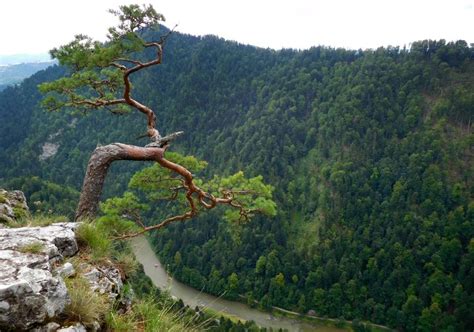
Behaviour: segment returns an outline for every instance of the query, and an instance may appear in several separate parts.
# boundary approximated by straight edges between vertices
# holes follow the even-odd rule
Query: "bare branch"
[[[143,63],[139,61],[131,59],[123,58],[117,58],[116,61],[119,61],[132,63],[136,65],[143,65]]]
[[[109,65],[117,68],[123,71],[126,71],[127,69],[127,67],[123,65],[119,64],[115,62],[110,63]]]

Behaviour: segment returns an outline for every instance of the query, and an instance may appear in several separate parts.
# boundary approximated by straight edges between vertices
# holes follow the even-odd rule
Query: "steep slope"
[[[228,295],[245,294],[249,301],[259,299],[264,305],[277,305],[334,317],[361,318],[409,330],[421,329],[428,330],[453,327],[457,330],[468,330],[473,322],[468,310],[473,306],[472,271],[473,204],[472,197],[472,178],[473,173],[471,120],[474,103],[472,49],[468,53],[461,44],[444,47],[433,45],[430,53],[426,43],[418,43],[410,54],[394,49],[370,51],[352,61],[339,61],[326,67],[317,61],[318,49],[296,54],[293,61],[284,66],[286,72],[274,86],[267,84],[271,97],[247,114],[245,125],[222,137],[218,156],[232,150],[229,163],[239,160],[262,173],[279,187],[280,219],[252,224],[238,236],[209,217],[207,221],[171,228],[157,238],[157,246],[178,277],[195,286],[218,294],[226,291]],[[302,62],[312,56],[317,58],[304,66]]]
[[[473,235],[472,170],[473,50],[463,42],[451,43],[427,41],[414,43],[410,51],[396,48],[356,51],[319,47],[304,51],[272,51],[226,42],[213,36],[201,38],[177,34],[167,44],[164,65],[135,77],[136,97],[154,108],[158,117],[158,128],[164,133],[183,129],[187,134],[173,148],[209,161],[209,173],[229,173],[241,169],[252,175],[261,174],[277,188],[276,195],[280,208],[278,217],[272,220],[258,219],[250,225],[236,227],[222,223],[213,214],[196,221],[167,228],[156,239],[157,250],[179,279],[201,289],[233,298],[243,293],[250,302],[256,299],[264,306],[277,305],[301,311],[315,310],[317,314],[350,319],[364,319],[406,330],[453,328],[459,330],[472,329],[473,285]],[[74,115],[41,113],[36,104],[39,97],[34,87],[37,83],[63,74],[63,69],[56,67],[37,74],[17,88],[10,88],[0,95],[0,154],[1,180],[7,184],[13,177],[37,175],[46,180],[79,188],[88,155],[96,145],[117,141],[136,143],[145,126],[139,115],[90,114],[83,118]],[[114,166],[105,195],[117,194],[124,190],[128,175],[137,167],[125,163]],[[57,152],[41,160],[46,143],[57,146]],[[62,198],[58,195],[44,198],[48,202]],[[160,218],[160,211],[156,211],[152,218]]]
[[[80,223],[65,222],[64,217],[37,215],[31,215],[23,193],[19,191],[8,192],[0,187],[0,327],[2,331],[187,331],[227,331],[231,330],[264,331],[251,322],[231,321],[227,318],[199,307],[190,308],[180,300],[172,299],[168,292],[162,292],[153,285],[152,280],[145,275],[143,268],[135,258],[130,243],[111,239],[112,229],[100,222]]]

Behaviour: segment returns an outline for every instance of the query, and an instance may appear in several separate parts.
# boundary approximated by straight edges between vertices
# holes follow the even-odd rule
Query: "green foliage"
[[[24,253],[29,253],[36,254],[41,253],[44,248],[44,244],[42,242],[36,241],[38,242],[32,242],[24,245],[17,249],[21,252]]]
[[[472,330],[474,252],[472,248],[474,206],[472,202],[472,105],[473,49],[463,42],[425,41],[413,43],[411,50],[393,47],[359,51],[318,47],[303,51],[260,49],[229,42],[210,36],[200,38],[176,33],[166,42],[163,66],[135,75],[133,83],[140,86],[139,100],[155,109],[160,128],[168,132],[182,130],[186,133],[171,148],[210,162],[197,176],[212,180],[213,174],[233,174],[243,169],[249,178],[261,175],[274,187],[273,198],[278,205],[278,215],[270,221],[264,216],[255,216],[251,225],[239,227],[239,237],[233,236],[234,229],[214,213],[202,214],[197,221],[172,225],[153,239],[156,250],[177,278],[207,292],[220,295],[229,288],[229,276],[235,271],[239,280],[239,293],[255,299],[265,306],[276,305],[305,312],[312,309],[319,315],[375,322],[402,330]],[[35,107],[40,97],[35,85],[64,76],[64,67],[54,67],[0,93],[0,183],[17,176],[33,175],[64,186],[80,187],[88,157],[97,144],[119,141],[140,144],[136,137],[142,133],[141,114],[128,114],[121,117],[91,114],[79,120],[68,114],[42,113]],[[138,165],[113,164],[105,189],[105,198],[119,195],[127,190],[128,178],[138,171]],[[55,156],[41,162],[34,158],[47,138],[62,129],[56,140],[62,144]],[[146,222],[162,221],[163,211],[174,214],[166,202],[145,202],[151,209],[141,212]],[[142,37],[161,37],[154,31],[144,29]],[[286,286],[279,288],[275,278],[281,272]]]
[[[111,255],[112,247],[112,242],[109,236],[109,230],[106,228],[101,226],[100,224],[94,223],[83,222],[75,231],[76,235],[79,245],[83,246],[89,250],[91,257],[91,261],[100,261],[105,259]]]
[[[120,216],[126,214],[133,213],[136,211],[146,210],[148,208],[145,204],[140,204],[137,197],[131,192],[126,192],[122,197],[109,199],[105,202],[101,204],[101,209],[104,213],[109,215]]]
[[[156,10],[150,5],[143,5],[142,7],[133,4],[128,6],[120,6],[120,10],[110,10],[110,12],[118,17],[121,22],[118,27],[109,29],[110,34],[109,39],[114,40],[120,40],[123,36],[144,28],[157,28],[159,23],[165,21],[165,19],[163,15],[156,12]]]
[[[181,179],[175,175],[172,171],[157,164],[155,164],[134,174],[129,183],[129,188],[132,189],[139,190],[145,194],[148,200],[153,201],[168,199],[172,196],[174,192],[172,188],[182,185]],[[207,165],[206,161],[201,161],[193,156],[184,156],[175,152],[167,152],[166,157],[167,159],[184,167],[194,174],[201,172]],[[183,198],[181,194],[181,199]]]
[[[65,313],[70,320],[81,322],[87,326],[102,320],[110,309],[108,302],[105,296],[91,290],[88,280],[80,277],[70,279],[66,279],[66,284],[71,302],[66,306]]]
[[[129,183],[129,189],[137,191],[137,195],[126,191],[123,196],[108,199],[100,206],[104,216],[100,218],[98,222],[114,224],[110,229],[114,229],[117,234],[130,233],[134,230],[139,230],[136,226],[137,221],[142,222],[142,214],[154,206],[153,212],[147,216],[153,215],[153,220],[162,220],[171,213],[181,214],[190,209],[186,198],[182,179],[168,169],[156,164],[135,173]],[[241,171],[229,177],[220,177],[215,175],[211,180],[206,182],[195,178],[196,183],[205,190],[216,197],[223,196],[229,191],[233,193],[233,206],[228,206],[223,218],[229,222],[248,221],[258,213],[272,216],[276,216],[276,204],[272,199],[272,193],[274,189],[271,185],[264,184],[262,175],[252,178],[245,178],[244,173]],[[184,156],[178,153],[169,152],[166,156],[169,160],[186,168],[194,174],[203,171],[208,163],[199,160],[193,156]],[[144,196],[145,204],[139,202],[137,196]],[[157,211],[157,207],[163,207],[163,211]],[[164,206],[162,201],[168,201]],[[200,203],[195,201],[196,207]]]
[[[235,174],[228,177],[224,177],[214,176],[209,182],[202,184],[203,188],[208,188],[209,192],[216,196],[228,190],[234,193],[234,201],[238,204],[242,206],[247,214],[244,217],[238,209],[227,209],[224,215],[224,219],[231,222],[244,221],[248,218],[254,217],[256,213],[261,213],[268,216],[275,216],[277,212],[276,204],[272,199],[272,194],[274,190],[273,186],[265,184],[261,175],[249,179],[245,178],[244,173],[240,171]]]
[[[106,229],[110,236],[116,236],[116,237],[139,230],[136,222],[137,220],[141,221],[141,213],[149,209],[147,205],[140,203],[137,197],[132,192],[125,192],[123,196],[111,198],[102,203],[100,207],[104,215],[97,220],[101,228]]]
[[[65,215],[71,218],[73,218],[75,206],[79,197],[79,192],[76,190],[68,186],[63,186],[53,182],[44,180],[36,176],[25,176],[10,179],[3,184],[2,187],[12,190],[21,190],[25,195],[31,211],[38,216],[42,214],[45,218],[48,214],[53,219],[55,214]]]
[[[41,104],[44,109],[52,111],[67,108],[92,109],[101,109],[105,108],[116,114],[123,114],[130,111],[129,106],[122,103],[106,103],[122,98],[124,86],[122,67],[134,62],[134,56],[145,49],[147,42],[139,33],[146,28],[157,29],[159,22],[164,21],[164,16],[156,12],[151,5],[146,6],[131,5],[127,6],[120,6],[118,10],[109,11],[119,18],[118,26],[109,28],[108,40],[104,43],[96,41],[85,35],[76,35],[72,42],[50,51],[51,57],[58,60],[60,64],[69,68],[71,73],[54,81],[39,84],[39,90],[46,95]]]

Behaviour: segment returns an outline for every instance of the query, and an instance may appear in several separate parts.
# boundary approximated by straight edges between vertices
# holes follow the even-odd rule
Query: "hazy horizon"
[[[220,2],[209,0],[196,1],[182,0],[171,1],[149,0],[151,4],[168,19],[164,24],[170,28],[178,24],[177,31],[197,36],[215,35],[228,40],[264,48],[280,49],[284,48],[305,49],[315,46],[352,49],[373,49],[390,46],[408,47],[411,42],[428,39],[449,41],[464,40],[469,43],[474,42],[474,0],[420,0],[416,1],[406,0],[380,2],[371,0],[351,1],[345,0],[325,1],[295,0],[290,3],[280,0],[263,0],[258,2],[247,0]],[[106,11],[131,2],[127,0],[107,0],[99,1],[85,0],[80,3],[51,0],[36,2],[29,0],[1,3],[0,8],[4,13],[21,13],[21,22],[18,15],[6,15],[0,22],[0,30],[13,32],[0,35],[0,55],[27,54],[43,54],[53,48],[71,41],[75,34],[84,33],[99,41],[105,41],[108,27],[115,25],[116,19]]]

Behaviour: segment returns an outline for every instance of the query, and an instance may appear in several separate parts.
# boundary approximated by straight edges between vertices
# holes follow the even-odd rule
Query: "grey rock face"
[[[55,143],[47,142],[45,142],[42,146],[42,152],[38,159],[41,161],[43,161],[55,155],[57,152],[60,145]]]
[[[45,227],[30,227],[9,229],[5,228],[0,229],[0,330],[7,328],[17,330],[26,330],[34,325],[61,314],[70,300],[65,284],[62,278],[53,272],[53,265],[64,257],[74,255],[78,249],[73,230],[78,224],[60,223]]]
[[[60,324],[59,324],[55,322],[51,322],[43,326],[31,329],[31,332],[55,332],[61,327]]]
[[[66,278],[74,276],[76,273],[76,272],[72,264],[68,262],[61,267],[56,270],[57,274],[64,278]]]
[[[8,223],[13,222],[24,215],[29,215],[29,209],[23,192],[19,191],[7,191],[3,189],[0,189],[0,223]]]
[[[86,332],[87,330],[84,325],[80,324],[81,323],[75,323],[77,324],[68,327],[62,328],[56,331],[59,332]]]
[[[112,303],[119,295],[123,285],[120,273],[118,269],[114,267],[110,266],[102,266],[98,267],[88,266],[83,266],[82,268],[89,271],[83,274],[83,277],[88,280],[92,290],[100,293],[101,294],[107,294]]]
[[[8,192],[0,188],[0,331],[21,331],[25,330],[40,332],[61,331],[65,332],[84,331],[98,331],[102,327],[98,321],[86,326],[80,323],[73,324],[62,316],[71,300],[63,278],[69,278],[78,275],[87,279],[92,290],[105,295],[112,302],[118,297],[123,286],[120,271],[110,263],[103,266],[94,266],[85,262],[76,270],[70,262],[62,263],[65,257],[73,256],[79,251],[75,236],[75,229],[80,223],[58,223],[44,227],[7,228],[8,224],[14,224],[19,218],[30,215],[24,194],[20,191]],[[67,322],[66,326],[57,323]]]

